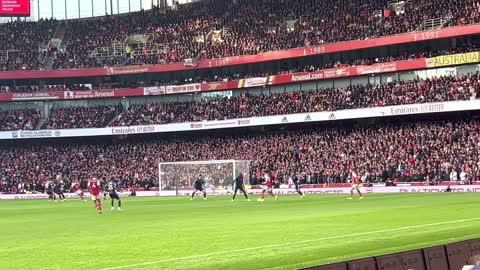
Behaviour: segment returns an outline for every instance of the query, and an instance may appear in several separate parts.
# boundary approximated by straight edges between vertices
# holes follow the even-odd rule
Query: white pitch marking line
[[[163,263],[183,260],[214,256],[223,255],[233,253],[244,252],[262,249],[280,247],[292,245],[302,244],[343,238],[363,236],[366,235],[390,232],[395,231],[407,230],[442,225],[452,224],[480,220],[480,217],[477,218],[465,219],[450,221],[418,225],[373,231],[358,233],[326,237],[315,239],[306,240],[275,244],[254,247],[232,250],[211,253],[181,257],[166,259],[134,264],[112,267],[99,269],[102,270],[110,270],[125,269],[135,267],[144,266]]]

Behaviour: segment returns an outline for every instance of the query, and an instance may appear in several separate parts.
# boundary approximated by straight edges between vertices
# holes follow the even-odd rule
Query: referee
[[[247,201],[251,201],[250,200],[247,195],[245,190],[244,183],[243,173],[241,173],[235,178],[234,183],[234,189],[235,189],[232,201],[234,201],[238,190],[242,191],[244,195],[247,200]]]

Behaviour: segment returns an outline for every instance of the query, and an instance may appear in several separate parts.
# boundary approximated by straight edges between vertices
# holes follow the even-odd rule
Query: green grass
[[[193,202],[186,198],[124,198],[124,212],[110,212],[109,201],[103,201],[109,206],[103,215],[97,214],[91,202],[81,202],[77,200],[55,203],[44,201],[0,201],[0,269],[102,269],[130,265],[122,269],[291,269],[356,258],[390,253],[472,238],[480,237],[479,195],[472,193],[436,193],[432,194],[369,194],[363,202],[357,199],[350,201],[339,195],[311,195],[303,199],[296,196],[281,196],[279,202],[268,199],[262,203],[256,201],[248,202],[241,198],[232,203],[229,197],[209,197],[206,202],[197,197]]]

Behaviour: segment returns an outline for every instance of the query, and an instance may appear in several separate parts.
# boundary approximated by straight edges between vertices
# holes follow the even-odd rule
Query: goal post
[[[215,188],[220,194],[224,194],[232,187],[234,179],[241,173],[244,175],[244,185],[250,185],[250,160],[209,160],[207,161],[165,162],[159,163],[158,167],[159,183],[159,187],[160,195],[183,195],[191,192],[193,181],[200,176],[205,180],[206,184],[207,192],[212,192]]]

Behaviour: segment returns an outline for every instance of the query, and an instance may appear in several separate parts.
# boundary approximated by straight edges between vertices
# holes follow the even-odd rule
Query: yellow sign
[[[475,63],[479,62],[479,52],[470,52],[472,53],[467,53],[450,55],[440,56],[432,58],[428,58],[426,59],[426,63],[427,67],[438,67],[445,66],[460,65],[470,63]]]

